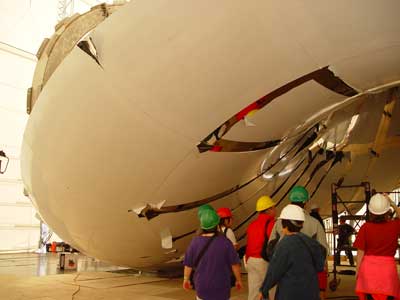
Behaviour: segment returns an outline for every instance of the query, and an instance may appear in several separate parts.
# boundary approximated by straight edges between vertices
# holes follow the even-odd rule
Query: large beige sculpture
[[[75,41],[76,46],[63,53],[62,61],[55,59],[51,73],[45,73],[46,64],[40,64],[28,101],[33,107],[25,133],[22,152],[22,175],[27,192],[43,218],[62,238],[89,255],[117,264],[135,267],[157,267],[181,258],[197,226],[196,207],[207,202],[216,207],[228,206],[234,210],[237,237],[243,236],[258,196],[269,193],[283,206],[287,192],[295,184],[306,184],[315,202],[321,204],[323,214],[330,214],[330,184],[340,181],[347,185],[367,181],[379,191],[394,189],[399,183],[399,144],[400,24],[398,20],[399,2],[394,0],[383,3],[370,0],[325,2],[305,1],[240,1],[236,0],[204,1],[181,0],[175,1],[132,1],[100,19],[99,25]],[[355,189],[347,192],[348,199],[356,199],[361,192]]]

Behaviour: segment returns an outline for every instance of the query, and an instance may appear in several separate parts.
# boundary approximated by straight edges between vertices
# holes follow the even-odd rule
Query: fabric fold
[[[397,272],[396,263],[394,257],[367,255],[363,257],[358,274],[356,285],[356,293],[380,294],[381,295],[393,296],[397,299],[400,298],[400,287],[399,278]]]

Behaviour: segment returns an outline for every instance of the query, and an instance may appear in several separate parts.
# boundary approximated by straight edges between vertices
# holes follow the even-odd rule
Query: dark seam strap
[[[174,213],[191,209],[201,206],[201,205],[209,203],[227,196],[247,186],[266,173],[277,164],[291,152],[307,135],[310,131],[315,130],[315,126],[313,126],[282,156],[259,174],[249,180],[241,185],[237,185],[229,189],[222,192],[206,198],[199,200],[187,203],[177,205],[162,207],[160,209],[152,207],[148,205],[138,216],[141,217],[145,217],[149,220],[161,214],[170,213]]]
[[[249,111],[261,109],[278,97],[303,84],[311,80],[315,81],[326,88],[336,93],[349,97],[356,95],[358,92],[347,84],[333,73],[329,68],[327,65],[326,67],[319,69],[294,80],[280,87],[252,103],[238,113],[233,116],[216,129],[204,139],[197,146],[200,153],[214,149],[219,152],[226,152],[245,151],[247,146],[248,151],[254,151],[259,149],[253,149],[257,142],[245,142],[224,140],[223,145],[219,143],[223,136],[237,123],[244,118]],[[260,143],[264,144],[264,148],[268,148],[268,145],[277,141],[268,141]],[[213,137],[217,138],[215,142],[211,144],[207,143]]]
[[[235,231],[242,227],[244,225],[250,220],[258,213],[256,212],[251,213],[246,219],[241,222],[235,227],[232,229]],[[281,188],[286,184],[290,177],[289,175],[271,195],[272,198],[276,193],[278,193]],[[196,232],[194,230],[190,232],[173,238],[173,241],[180,239]],[[306,171],[308,168],[312,163],[316,157],[318,153],[318,151],[310,160],[305,168]],[[294,172],[302,165],[305,160],[304,158],[295,168],[293,171]],[[245,237],[245,233],[236,240],[239,241]],[[295,148],[291,148],[288,152],[292,151]],[[304,169],[302,173],[300,177],[305,173]]]

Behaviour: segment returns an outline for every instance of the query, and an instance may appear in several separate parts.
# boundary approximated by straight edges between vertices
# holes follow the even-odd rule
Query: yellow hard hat
[[[265,195],[266,196],[262,196],[257,200],[256,207],[256,211],[262,211],[270,208],[276,205],[276,204],[270,197]]]

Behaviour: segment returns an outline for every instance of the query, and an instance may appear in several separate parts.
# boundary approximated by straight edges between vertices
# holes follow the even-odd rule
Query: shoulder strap
[[[264,229],[264,239],[262,245],[260,254],[262,258],[266,261],[269,261],[271,254],[272,253],[268,247],[269,241],[268,231],[267,231],[269,223],[270,223],[271,219],[267,219]]]
[[[266,223],[265,224],[265,232],[264,230],[265,235],[263,235],[268,237],[266,238],[270,238],[268,236],[268,226],[271,220],[272,219],[267,219]]]
[[[311,257],[313,265],[315,269],[317,268],[316,265],[316,263],[313,255],[311,250],[309,246],[303,239],[302,237],[297,234],[294,236],[297,236],[300,240],[305,246],[309,253]]]
[[[205,253],[208,248],[213,240],[216,236],[218,234],[214,234],[207,242],[205,246],[204,246],[196,259],[195,263],[194,264],[194,268],[196,268],[200,261],[202,257]]]
[[[228,227],[225,227],[224,232],[223,231],[225,238],[227,235]]]

